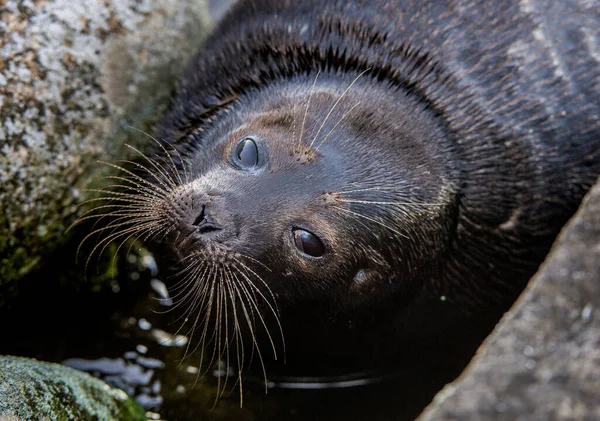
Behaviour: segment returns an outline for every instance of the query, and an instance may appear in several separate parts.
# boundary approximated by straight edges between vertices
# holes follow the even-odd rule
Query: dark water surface
[[[412,420],[443,384],[457,374],[457,364],[449,368],[441,360],[439,366],[426,359],[410,361],[400,365],[383,363],[364,371],[353,369],[335,376],[302,377],[304,368],[295,369],[286,365],[284,370],[268,368],[267,394],[260,370],[251,371],[243,380],[243,405],[240,409],[240,388],[233,386],[237,377],[229,377],[227,392],[217,399],[217,392],[226,379],[227,368],[221,363],[199,369],[200,353],[194,342],[189,343],[176,311],[169,311],[173,306],[153,258],[148,255],[142,257],[131,254],[120,278],[113,281],[113,290],[101,292],[78,292],[58,287],[51,277],[36,280],[9,309],[1,311],[3,337],[0,343],[0,354],[20,355],[60,363],[88,372],[129,393],[147,410],[152,418],[171,421],[214,420]],[[328,366],[331,361],[319,361],[318,354],[303,361],[304,367]],[[45,274],[57,273],[51,266]]]

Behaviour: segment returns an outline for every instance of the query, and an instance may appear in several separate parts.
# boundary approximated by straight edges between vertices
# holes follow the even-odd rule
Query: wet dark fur
[[[159,141],[174,145],[183,158],[171,153],[182,175],[184,165],[189,165],[194,179],[226,159],[217,144],[231,133],[259,131],[279,146],[294,134],[288,150],[272,153],[271,169],[273,185],[240,177],[240,184],[216,187],[217,193],[189,190],[189,202],[211,203],[219,217],[230,222],[239,217],[243,226],[259,221],[245,247],[277,276],[252,266],[266,281],[282,311],[285,338],[296,345],[325,352],[362,346],[384,347],[386,342],[404,343],[399,329],[435,342],[439,335],[468,336],[472,325],[458,321],[452,333],[429,332],[430,326],[446,326],[445,306],[468,309],[470,323],[494,306],[492,321],[512,302],[543,259],[560,228],[572,214],[600,171],[600,5],[595,1],[449,1],[431,0],[397,1],[240,1],[217,27],[182,79],[170,111],[156,130]],[[334,205],[358,212],[372,219],[340,218],[334,233],[342,256],[327,266],[302,266],[287,258],[281,244],[262,244],[265,233],[297,209],[335,214]],[[403,191],[372,191],[359,200],[408,202],[407,207],[362,206],[340,201],[340,190],[368,174],[370,187],[391,182]],[[318,154],[301,155],[336,98],[364,71],[324,130],[327,134],[336,122],[342,121]],[[167,237],[181,257],[198,245],[180,240],[191,232],[177,228],[181,236]],[[411,321],[389,331],[380,324],[411,307]],[[309,109],[303,151],[294,149],[305,108]],[[251,121],[249,128],[236,132],[255,109],[278,111]],[[366,290],[347,286],[360,269],[368,280]],[[346,334],[355,338],[338,348],[320,347],[317,336],[342,345]],[[177,217],[192,221],[195,215],[187,205],[178,204]],[[318,72],[317,95],[310,110],[307,101]],[[398,232],[397,236],[371,220],[383,218]],[[320,337],[314,329],[300,333],[302,321],[308,326],[324,326]],[[312,165],[315,179],[296,178]],[[347,319],[366,329],[348,333]],[[284,317],[299,318],[298,331]],[[359,103],[343,121],[342,112]],[[295,153],[300,164],[286,163]],[[222,203],[206,195],[227,197]]]
[[[514,1],[343,1],[263,1],[241,2],[222,21],[181,83],[173,108],[161,126],[159,137],[189,148],[194,147],[194,133],[201,132],[208,113],[216,112],[221,101],[287,78],[320,70],[329,73],[371,70],[366,77],[387,81],[406,90],[434,113],[446,130],[445,146],[452,155],[453,172],[447,171],[456,189],[453,204],[454,233],[436,260],[436,276],[423,283],[438,293],[460,300],[484,300],[520,287],[537,266],[561,226],[573,212],[600,169],[600,75],[598,61],[590,55],[583,38],[594,40],[598,55],[600,8],[595,1],[529,2],[530,10]],[[565,76],[557,78],[553,54],[560,63]],[[370,144],[363,145],[367,155]],[[536,39],[535,31],[544,38]]]

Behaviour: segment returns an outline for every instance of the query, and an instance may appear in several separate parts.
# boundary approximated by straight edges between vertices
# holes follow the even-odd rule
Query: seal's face
[[[252,283],[258,291],[272,293],[280,306],[302,297],[325,297],[346,305],[359,303],[361,296],[415,288],[416,273],[427,270],[428,260],[422,257],[445,246],[436,242],[436,236],[446,228],[440,223],[449,188],[430,145],[440,143],[426,137],[438,134],[428,114],[418,102],[397,91],[361,80],[342,80],[322,76],[294,81],[249,93],[215,116],[202,130],[189,136],[189,147],[179,171],[182,181],[170,194],[164,205],[171,225],[170,242],[183,262],[197,265],[195,276],[203,283],[216,273],[234,282]]]
[[[359,308],[370,309],[369,302],[386,299],[396,308],[410,299],[435,270],[448,245],[455,220],[448,157],[437,118],[417,96],[372,78],[348,72],[298,77],[244,92],[179,139],[158,139],[158,153],[137,166],[146,176],[122,169],[129,177],[118,177],[124,184],[122,191],[107,192],[107,198],[118,207],[112,214],[114,221],[96,231],[110,233],[96,247],[104,247],[112,240],[132,236],[162,240],[171,246],[179,261],[181,281],[176,297],[187,303],[192,332],[199,332],[200,342],[216,343],[214,358],[221,358],[235,341],[239,367],[244,365],[243,339],[249,332],[252,346],[258,348],[264,333],[275,353],[277,347],[270,331],[282,327],[279,310],[294,311],[294,304],[302,300],[296,313],[306,314],[306,301],[322,303],[339,314]],[[318,322],[327,318],[316,315]]]

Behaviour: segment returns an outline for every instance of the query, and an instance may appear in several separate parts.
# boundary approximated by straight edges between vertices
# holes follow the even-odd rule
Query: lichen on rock
[[[78,211],[77,205],[90,196],[84,189],[99,173],[97,161],[127,158],[123,142],[138,142],[140,135],[126,126],[150,131],[154,121],[168,103],[168,97],[180,72],[198,46],[210,23],[205,2],[201,0],[80,0],[2,0],[0,11],[0,283],[5,285],[21,278],[40,266],[55,247],[66,240],[65,230],[73,221]]]

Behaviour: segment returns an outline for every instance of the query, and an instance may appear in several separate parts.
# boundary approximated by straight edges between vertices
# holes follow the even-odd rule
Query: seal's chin
[[[173,246],[173,250],[179,260],[183,260],[192,259],[205,261],[210,263],[221,264],[233,261],[237,258],[239,258],[239,254],[235,253],[231,248],[224,244],[213,242],[210,240],[192,234],[182,239],[184,240]]]

